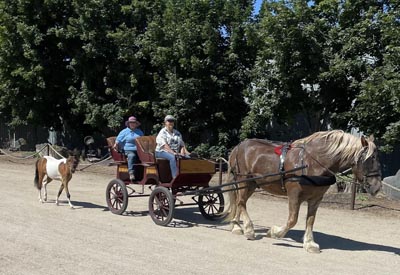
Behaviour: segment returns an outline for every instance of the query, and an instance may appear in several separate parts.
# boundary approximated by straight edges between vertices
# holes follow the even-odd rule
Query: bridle
[[[374,170],[376,171],[366,172],[365,172],[364,176],[363,174],[363,178],[362,183],[365,184],[367,183],[367,179],[371,177],[381,177],[381,174],[379,170]],[[356,165],[358,165],[361,158],[362,160],[363,158],[364,162],[367,160],[365,155],[367,151],[368,147],[364,147],[362,153],[361,151],[360,156],[356,161]]]
[[[375,170],[377,171],[366,172],[363,176],[362,182],[358,182],[356,179],[352,178],[351,177],[339,172],[341,175],[349,178],[351,183],[361,183],[362,185],[366,185],[367,183],[367,179],[371,177],[381,177],[381,174],[379,170]],[[330,174],[335,176],[337,173],[334,172],[319,161],[311,154],[309,152],[306,148],[306,144],[303,144],[303,151],[312,159],[317,163],[323,168],[330,173]],[[366,160],[364,155],[366,154],[368,147],[364,147],[362,152],[361,152],[359,157],[356,160],[354,164],[358,165],[361,159]]]

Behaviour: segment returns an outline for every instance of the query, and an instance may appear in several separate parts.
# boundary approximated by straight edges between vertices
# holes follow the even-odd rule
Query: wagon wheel
[[[106,189],[106,198],[107,204],[109,208],[112,213],[120,215],[126,210],[128,203],[128,194],[127,189],[125,183],[118,179],[113,179],[108,185]]]
[[[208,193],[203,195],[199,195],[198,201],[199,209],[201,213],[206,219],[213,220],[220,219],[226,216],[223,214],[224,210],[224,197],[221,191],[219,190],[217,191],[212,193]]]
[[[152,219],[157,225],[165,226],[169,224],[172,219],[175,206],[174,203],[174,199],[172,194],[167,188],[158,186],[154,189],[151,194],[149,200],[149,212]]]

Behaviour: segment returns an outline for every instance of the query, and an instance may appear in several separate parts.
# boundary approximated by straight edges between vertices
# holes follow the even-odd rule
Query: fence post
[[[50,156],[50,149],[49,144],[46,145],[47,149],[47,156]]]
[[[356,181],[353,181],[351,188],[351,197],[350,210],[354,210],[355,206],[356,189],[356,183],[357,185]]]
[[[222,183],[222,160],[220,157],[219,162],[219,185],[223,184]]]

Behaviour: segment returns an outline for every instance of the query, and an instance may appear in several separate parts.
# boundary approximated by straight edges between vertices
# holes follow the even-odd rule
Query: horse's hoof
[[[320,253],[320,249],[318,244],[314,243],[315,244],[305,244],[304,247],[305,250],[310,253]]]
[[[266,236],[270,238],[279,239],[284,237],[286,233],[283,231],[281,227],[276,226],[272,226],[268,231]]]
[[[239,235],[243,235],[243,230],[239,228],[235,228],[233,229],[232,230],[232,234]]]
[[[254,232],[252,233],[246,233],[245,236],[247,239],[248,240],[255,240],[255,236]]]
[[[276,239],[280,238],[277,236],[277,234],[273,228],[272,228],[268,230],[266,234],[266,237]]]

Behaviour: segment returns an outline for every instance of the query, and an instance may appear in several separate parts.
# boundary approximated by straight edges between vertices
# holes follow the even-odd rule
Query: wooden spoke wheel
[[[128,194],[126,186],[124,182],[118,179],[114,179],[107,185],[106,192],[106,199],[108,207],[112,213],[120,215],[126,210],[128,203]]]
[[[223,193],[219,190],[216,191],[216,192],[203,195],[199,195],[198,201],[199,209],[201,213],[206,219],[213,220],[220,219],[224,217],[225,215],[223,214],[224,210],[224,198]]]
[[[154,189],[150,195],[149,202],[149,213],[153,221],[158,225],[164,226],[168,225],[171,221],[173,217],[174,208],[175,208],[174,202],[174,198],[171,192],[167,188],[158,186]]]

